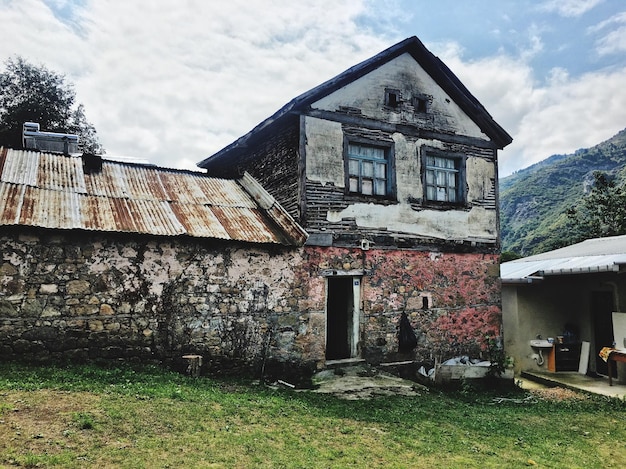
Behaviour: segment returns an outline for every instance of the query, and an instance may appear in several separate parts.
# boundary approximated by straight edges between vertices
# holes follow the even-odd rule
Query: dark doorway
[[[351,358],[352,344],[354,303],[353,282],[353,278],[348,276],[346,277],[328,277],[328,288],[326,310],[327,310],[326,323],[326,359],[333,360]]]
[[[612,292],[604,291],[592,292],[591,301],[591,313],[593,317],[594,329],[594,334],[596,365],[596,372],[603,375],[608,375],[608,368],[607,363],[599,357],[599,353],[602,347],[611,346],[613,340],[613,334],[612,313],[614,309]]]

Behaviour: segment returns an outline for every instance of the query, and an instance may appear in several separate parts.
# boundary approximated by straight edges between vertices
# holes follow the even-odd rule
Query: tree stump
[[[200,369],[202,365],[202,355],[185,355],[181,358],[188,361],[187,373],[191,376],[195,378],[199,377],[200,373]]]

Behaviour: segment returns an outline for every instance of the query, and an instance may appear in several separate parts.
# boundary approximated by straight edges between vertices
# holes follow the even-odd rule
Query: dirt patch
[[[39,453],[45,452],[49,454],[57,453],[67,449],[72,449],[79,445],[82,431],[76,416],[80,414],[93,414],[99,400],[98,396],[87,393],[68,392],[47,390],[30,391],[13,391],[2,393],[0,399],[0,445],[8,455],[13,451]],[[10,458],[0,462],[10,462]]]
[[[569,400],[580,401],[588,399],[590,398],[585,394],[561,387],[554,387],[552,388],[534,389],[530,389],[529,392],[538,399],[549,401],[565,401]]]

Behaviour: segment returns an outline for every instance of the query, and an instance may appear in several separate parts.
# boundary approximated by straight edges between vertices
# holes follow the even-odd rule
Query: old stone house
[[[477,354],[501,335],[497,177],[497,151],[512,141],[456,76],[413,36],[298,97],[229,146],[199,163],[209,175],[99,159],[3,149],[0,153],[0,350],[3,358],[156,360],[180,365],[182,354],[197,353],[204,357],[203,370],[221,371],[243,366],[284,377],[310,373],[336,360],[364,360],[376,364],[403,361],[428,362],[462,353]],[[400,351],[398,328],[405,312],[418,342]]]
[[[373,363],[406,360],[430,360],[459,353],[479,353],[490,337],[496,341],[501,329],[497,173],[497,152],[512,140],[454,74],[414,36],[395,45],[296,98],[233,143],[198,164],[215,177],[235,177],[245,170],[254,176],[310,235],[301,251],[303,264],[293,267],[308,279],[303,284],[308,302],[301,314],[318,324],[320,333],[312,356],[319,364],[327,360],[364,359]],[[402,312],[408,315],[419,342],[410,353],[398,353],[398,323]]]
[[[2,148],[0,152],[0,354],[3,360],[45,361],[119,359],[143,362],[159,361],[180,364],[184,353],[204,353],[208,367],[229,368],[261,355],[257,346],[274,326],[282,328],[271,339],[286,346],[285,352],[275,352],[274,358],[290,357],[292,319],[299,279],[287,270],[301,256],[295,248],[305,241],[306,234],[260,185],[247,174],[234,180],[215,179],[198,172],[178,171],[148,165],[123,163],[89,155],[77,156]]]

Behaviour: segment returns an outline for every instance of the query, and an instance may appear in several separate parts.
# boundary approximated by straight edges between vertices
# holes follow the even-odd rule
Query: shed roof
[[[546,276],[568,275],[585,273],[618,272],[626,271],[626,236],[611,237],[590,239],[577,244],[540,254],[508,262],[502,263],[500,270],[503,283],[529,283],[542,279]]]
[[[413,36],[398,43],[370,58],[346,70],[333,78],[302,94],[293,99],[274,114],[263,121],[245,135],[213,155],[197,163],[201,167],[207,167],[234,151],[247,146],[250,140],[254,139],[279,122],[291,115],[301,113],[307,110],[311,104],[369,73],[405,53],[409,53],[440,86],[499,148],[503,148],[512,142],[512,138],[492,117],[483,106],[462,83],[454,73],[437,57],[431,53],[417,37]]]
[[[0,148],[0,225],[19,225],[58,229],[70,229],[147,234],[165,236],[186,236],[271,244],[302,245],[308,235],[267,192],[248,173],[236,180],[214,178],[198,172],[169,169],[148,165],[102,160],[102,168],[94,171],[85,168],[85,157]]]

